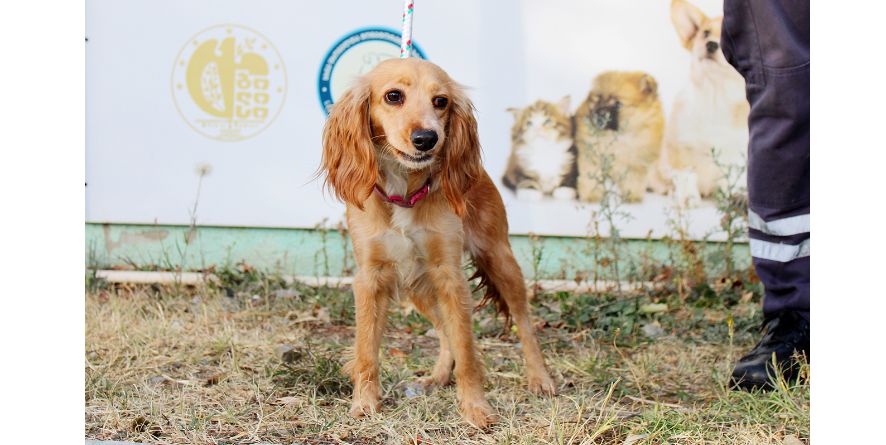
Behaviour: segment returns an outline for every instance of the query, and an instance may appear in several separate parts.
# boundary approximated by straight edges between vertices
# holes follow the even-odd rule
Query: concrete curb
[[[196,272],[180,272],[97,270],[95,276],[111,283],[155,284],[172,284],[177,282],[186,285],[197,285],[217,281],[215,275]],[[536,282],[526,279],[526,284],[530,289],[536,286],[542,291],[551,292],[556,292],[560,291],[582,293],[612,290],[619,287],[617,281],[601,280],[596,282],[565,280],[540,280]],[[326,277],[286,275],[282,277],[287,283],[298,282],[314,287],[325,286],[340,288],[349,287],[353,281],[353,277]],[[648,282],[629,282],[623,281],[620,288],[626,291],[641,291],[654,289],[662,287],[662,283]]]

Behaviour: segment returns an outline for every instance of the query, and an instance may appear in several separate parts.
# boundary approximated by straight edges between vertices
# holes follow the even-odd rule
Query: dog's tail
[[[471,254],[472,261],[476,270],[469,280],[472,281],[479,278],[476,290],[484,292],[483,296],[480,301],[475,307],[475,311],[492,304],[497,314],[503,316],[505,321],[504,328],[509,329],[511,322],[511,317],[509,308],[507,303],[501,294],[495,282],[489,273],[490,269],[486,258],[482,255],[477,255]]]

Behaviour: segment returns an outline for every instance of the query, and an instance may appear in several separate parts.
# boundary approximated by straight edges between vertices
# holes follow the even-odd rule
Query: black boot
[[[733,370],[731,383],[734,388],[749,390],[757,388],[769,389],[773,387],[772,381],[776,375],[778,369],[788,382],[794,380],[799,372],[800,365],[793,357],[794,353],[805,354],[808,361],[809,356],[810,334],[809,321],[797,312],[785,311],[768,317],[763,326],[763,336],[754,349],[740,359]],[[777,369],[773,366],[773,352]]]

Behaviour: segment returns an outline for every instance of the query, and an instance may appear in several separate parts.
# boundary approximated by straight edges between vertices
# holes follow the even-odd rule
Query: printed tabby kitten
[[[511,134],[512,148],[502,182],[520,198],[539,199],[544,195],[550,195],[557,199],[571,200],[575,198],[575,183],[577,172],[575,162],[575,150],[572,137],[572,120],[569,113],[570,97],[566,96],[557,103],[553,103],[540,100],[525,108],[508,108],[515,118]]]

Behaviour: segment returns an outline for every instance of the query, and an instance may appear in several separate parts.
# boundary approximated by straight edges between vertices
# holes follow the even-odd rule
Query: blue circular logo
[[[320,102],[324,112],[328,115],[332,105],[351,85],[356,78],[368,72],[380,62],[389,58],[398,58],[400,53],[401,33],[392,30],[383,28],[365,28],[354,31],[338,40],[327,53],[323,60],[318,77],[318,90]],[[425,54],[418,45],[413,42],[413,57],[426,59]]]

